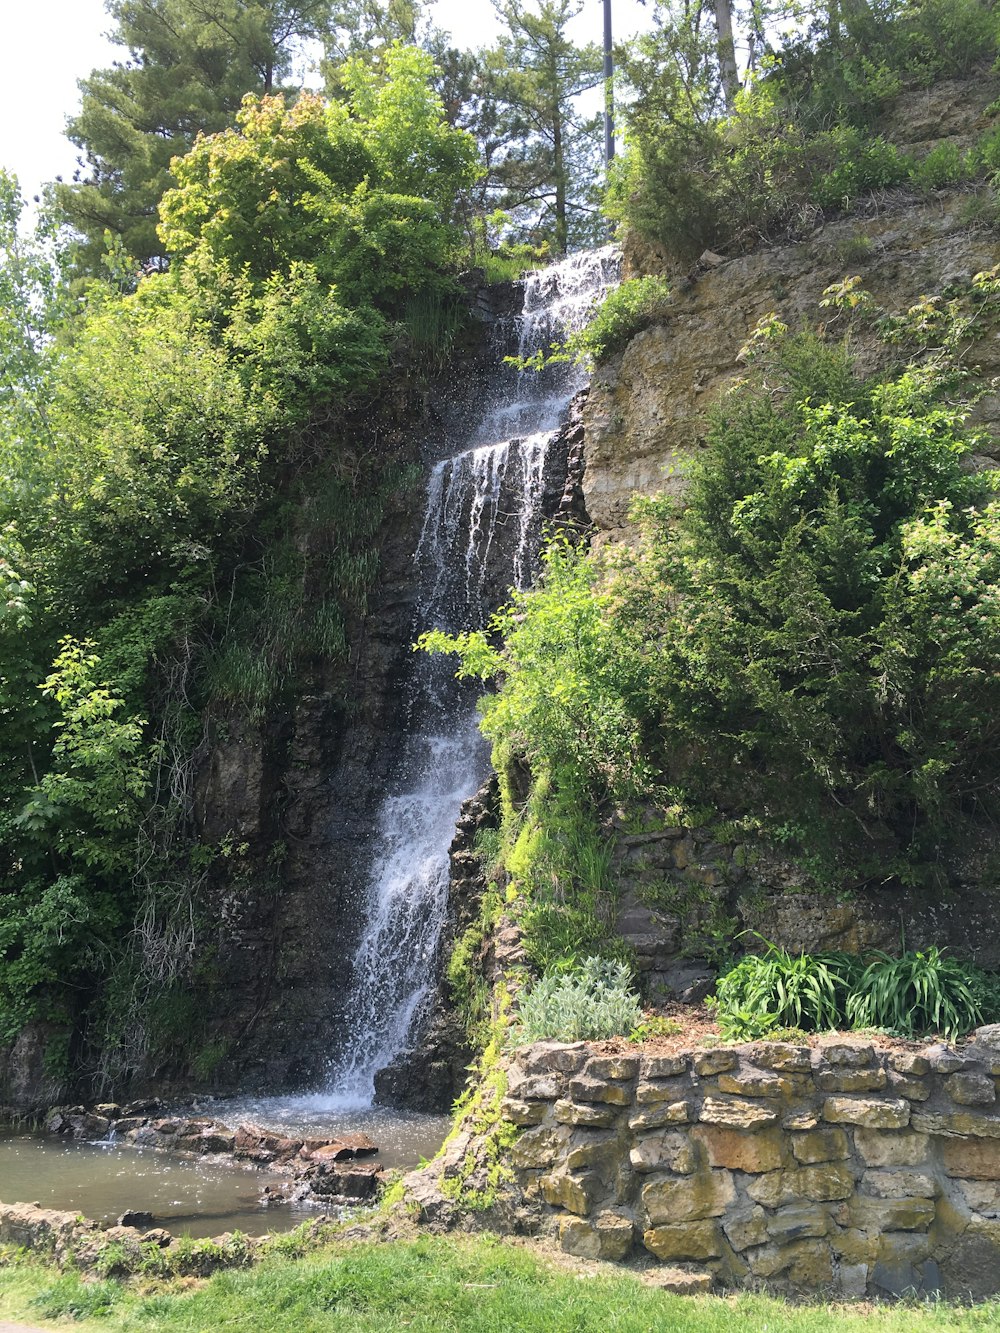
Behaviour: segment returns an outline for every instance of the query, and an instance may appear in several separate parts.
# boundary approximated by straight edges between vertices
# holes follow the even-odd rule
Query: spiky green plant
[[[853,1027],[881,1027],[906,1036],[937,1033],[953,1039],[965,1034],[982,1021],[983,1014],[977,992],[978,970],[946,955],[935,945],[924,951],[908,951],[897,958],[877,951],[854,984],[847,1002],[847,1018]]]
[[[859,960],[845,953],[802,954],[795,956],[768,941],[764,955],[748,954],[718,981],[714,1004],[722,1034],[729,1039],[751,1040],[765,1036],[775,1027],[793,1027],[811,1031],[831,1028],[844,1024],[847,996],[860,969]]]

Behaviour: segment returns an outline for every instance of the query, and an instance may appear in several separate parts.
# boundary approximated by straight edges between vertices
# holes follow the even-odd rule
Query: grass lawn
[[[425,1238],[405,1242],[340,1244],[297,1260],[274,1256],[247,1270],[221,1273],[208,1280],[88,1281],[23,1258],[0,1265],[0,1318],[88,1330],[183,1330],[201,1333],[230,1328],[249,1333],[312,1333],[327,1330],[388,1333],[404,1328],[417,1333],[506,1333],[515,1330],[544,1333],[646,1333],[650,1330],[707,1333],[730,1329],[750,1333],[802,1333],[824,1330],[851,1333],[917,1333],[922,1331],[1000,1329],[1000,1302],[971,1307],[929,1302],[882,1305],[791,1304],[762,1296],[680,1297],[659,1292],[627,1272],[575,1270],[547,1261],[539,1251],[489,1238]]]

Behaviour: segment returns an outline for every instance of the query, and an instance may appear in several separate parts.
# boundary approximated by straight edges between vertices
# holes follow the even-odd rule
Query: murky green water
[[[235,1229],[251,1235],[290,1228],[321,1213],[335,1211],[328,1205],[269,1205],[261,1201],[264,1187],[277,1185],[288,1178],[265,1170],[176,1159],[160,1152],[0,1131],[0,1201],[29,1203],[81,1213],[96,1220],[113,1223],[127,1209],[152,1212],[155,1225],[200,1238]],[[254,1101],[202,1103],[203,1112],[232,1125],[247,1120],[290,1134],[314,1133],[326,1137],[349,1131],[367,1133],[382,1149],[376,1157],[365,1160],[406,1168],[435,1153],[447,1130],[447,1119],[374,1109],[336,1122],[313,1105],[306,1108],[292,1099],[262,1099]]]

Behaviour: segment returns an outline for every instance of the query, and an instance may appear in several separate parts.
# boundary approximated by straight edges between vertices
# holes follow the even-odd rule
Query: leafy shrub
[[[847,998],[859,970],[858,959],[844,953],[804,954],[796,956],[769,942],[764,955],[748,954],[729,972],[719,979],[713,1003],[723,1035],[731,1039],[759,1039],[778,1027],[793,1027],[809,1031],[819,1031],[844,1026]]]
[[[979,1024],[983,1017],[980,1001],[982,983],[979,979],[978,970],[947,956],[935,945],[924,951],[908,951],[897,959],[878,951],[854,982],[847,1003],[847,1017],[852,1027],[881,1027],[906,1036],[940,1033],[953,1039],[964,1035]]]
[[[568,1041],[596,1040],[625,1035],[637,1028],[643,1019],[639,998],[631,988],[629,970],[622,964],[596,958],[584,959],[577,972],[551,973],[538,980],[520,1001],[519,1023],[513,1036],[518,1045],[549,1038]]]
[[[669,287],[665,279],[651,276],[626,279],[602,301],[583,330],[570,339],[569,349],[577,359],[593,364],[622,350],[634,335],[662,318],[670,298]]]

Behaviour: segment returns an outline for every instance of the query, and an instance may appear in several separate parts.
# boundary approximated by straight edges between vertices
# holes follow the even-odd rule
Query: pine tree
[[[126,251],[142,263],[157,263],[163,255],[156,233],[158,200],[173,183],[170,160],[188,151],[199,133],[215,133],[233,123],[244,94],[274,92],[287,75],[298,43],[326,33],[331,0],[109,0],[108,9],[116,24],[112,39],[127,51],[126,59],[81,80],[81,112],[68,123],[68,136],[83,152],[74,182],[57,182],[50,192],[57,211],[82,238],[77,262],[82,271],[99,272],[106,230],[119,238]]]
[[[500,133],[489,164],[490,180],[500,206],[514,210],[515,216],[538,239],[549,237],[556,252],[564,252],[572,243],[591,238],[599,221],[598,210],[587,200],[596,180],[600,147],[597,116],[583,116],[575,103],[580,94],[601,84],[603,59],[596,44],[576,46],[567,34],[567,24],[582,10],[580,0],[496,0],[497,10],[509,28],[498,44],[485,54],[482,81],[485,102],[494,101],[502,109],[502,122],[493,128]]]

